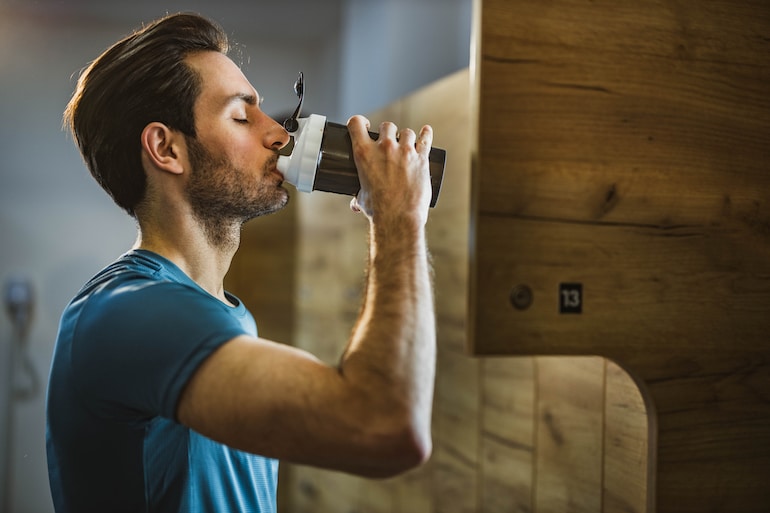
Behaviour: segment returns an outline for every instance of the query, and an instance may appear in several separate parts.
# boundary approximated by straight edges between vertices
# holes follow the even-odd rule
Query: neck
[[[188,217],[180,219],[166,219],[164,223],[154,223],[142,218],[139,223],[139,233],[134,248],[151,251],[170,260],[205,290],[222,301],[227,302],[224,292],[224,278],[229,269],[233,257],[238,248],[240,240],[240,223],[220,223],[220,227],[204,226]]]

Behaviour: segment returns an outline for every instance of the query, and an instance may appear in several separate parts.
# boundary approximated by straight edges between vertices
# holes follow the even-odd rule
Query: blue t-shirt
[[[228,293],[230,307],[206,292],[171,262],[151,252],[139,250],[127,253],[88,282],[63,312],[53,357],[47,399],[47,448],[50,486],[57,513],[122,512],[274,512],[276,508],[277,461],[238,451],[206,438],[176,421],[175,412],[181,392],[200,364],[223,343],[241,334],[257,335],[254,319],[239,300]]]

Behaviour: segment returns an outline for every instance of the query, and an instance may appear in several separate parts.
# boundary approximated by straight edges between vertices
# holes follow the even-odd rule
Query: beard
[[[259,177],[250,176],[247,172],[236,166],[225,156],[219,156],[208,150],[195,137],[186,137],[191,167],[191,173],[186,189],[186,194],[195,218],[201,224],[210,243],[219,248],[238,246],[241,226],[250,219],[281,210],[288,202],[288,192],[272,180],[267,180],[278,159],[278,154],[266,162]]]

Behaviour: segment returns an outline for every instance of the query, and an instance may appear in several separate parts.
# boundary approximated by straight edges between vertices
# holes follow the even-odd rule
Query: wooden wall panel
[[[484,165],[480,178],[483,211],[559,219],[640,223],[665,226],[721,221],[721,203],[729,197],[733,209],[752,213],[764,194],[752,187],[751,180],[734,180],[733,169],[748,177],[763,177],[770,154],[766,137],[768,121],[767,70],[770,45],[764,37],[770,23],[767,2],[719,0],[673,2],[629,2],[562,0],[555,2],[483,0],[481,77],[484,98],[479,123]]]
[[[537,438],[535,511],[545,513],[555,513],[567,511],[577,513],[589,513],[602,511],[604,401],[604,359],[596,357],[570,358],[536,358],[537,410]]]
[[[641,392],[631,377],[618,364],[605,359],[605,388],[603,464],[603,513],[642,513],[648,510],[646,505],[654,503],[649,495],[650,490],[648,486],[650,469],[650,441],[648,437],[648,423],[655,423],[654,410],[649,412]]]
[[[627,364],[645,364],[650,379],[667,378],[682,372],[731,370],[740,366],[766,342],[767,327],[758,319],[765,307],[764,295],[770,294],[770,277],[762,270],[770,260],[770,245],[759,245],[735,226],[696,226],[665,229],[643,226],[607,224],[601,225],[492,216],[476,229],[479,242],[486,245],[486,251],[478,253],[477,285],[485,292],[477,297],[479,307],[477,335],[485,344],[477,346],[478,353],[559,354],[584,354],[587,349]],[[575,282],[583,283],[583,314],[559,314],[560,283]],[[527,285],[532,291],[532,304],[527,310],[515,310],[508,297],[516,285]]]
[[[636,441],[626,445],[621,459],[605,451],[604,508],[625,508],[608,487],[632,481],[612,470],[639,451],[647,451],[647,461],[635,468],[656,477],[642,489],[632,486],[628,493],[652,511],[766,511],[770,505],[770,338],[770,210],[770,145],[766,144],[770,127],[770,40],[770,6],[767,2],[718,0],[667,2],[482,0],[476,2],[478,46],[474,74],[478,129],[474,151],[473,268],[471,279],[473,352],[480,355],[507,354],[601,355],[615,360],[644,384],[647,425],[646,449],[637,425],[626,434]],[[560,314],[560,284],[582,284],[582,314]],[[527,285],[534,299],[527,309],[515,309],[509,300],[512,289]],[[615,407],[606,406],[607,419],[617,419]]]
[[[535,486],[535,465],[536,445],[535,432],[537,403],[535,373],[535,357],[497,358],[483,360],[482,433],[481,506],[478,511],[485,513],[532,512]]]

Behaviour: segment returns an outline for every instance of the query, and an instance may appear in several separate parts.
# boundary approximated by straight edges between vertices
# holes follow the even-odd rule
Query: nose
[[[267,133],[268,140],[266,141],[266,145],[278,151],[287,145],[291,138],[289,134],[283,126],[271,118],[272,124]]]

